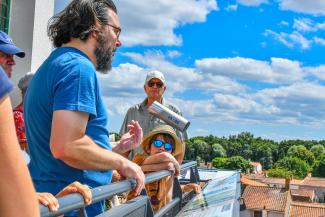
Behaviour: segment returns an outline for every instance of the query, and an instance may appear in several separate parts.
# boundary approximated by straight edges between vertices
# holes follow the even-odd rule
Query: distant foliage
[[[211,135],[205,137],[200,136],[189,139],[186,143],[185,159],[190,160],[195,160],[202,163],[213,162],[213,166],[217,168],[225,168],[233,166],[241,169],[246,167],[240,164],[242,161],[237,158],[232,158],[239,156],[247,162],[252,161],[260,162],[264,170],[267,170],[271,177],[285,177],[292,174],[296,178],[304,176],[311,171],[321,177],[324,166],[321,157],[325,152],[325,140],[318,141],[312,140],[308,141],[302,140],[286,140],[279,142],[259,137],[254,137],[254,135],[248,132],[243,132],[237,135],[232,135],[228,137],[218,137]],[[230,163],[229,158],[238,160],[240,163]]]
[[[316,162],[313,169],[312,175],[318,177],[324,177],[325,179],[325,154],[322,154]]]
[[[309,165],[303,160],[300,159],[296,157],[285,157],[276,163],[275,168],[278,168],[285,169],[292,172],[292,174],[296,177],[303,179],[307,174],[311,170]]]
[[[319,144],[317,145],[312,146],[310,150],[314,155],[316,159],[319,159],[324,153],[325,155],[325,147],[322,145]]]
[[[314,154],[305,147],[306,146],[298,145],[299,146],[294,145],[288,149],[287,156],[299,158],[299,159],[303,160],[311,166],[312,166],[315,160]]]
[[[227,160],[227,158],[221,157],[217,157],[213,159],[212,162],[213,167],[218,168],[223,168],[225,167],[225,163]]]
[[[249,165],[249,161],[245,160],[243,157],[239,156],[233,156],[235,157],[225,158],[217,158],[213,159],[212,163],[214,167],[221,169],[240,170],[242,171],[240,172],[245,172],[249,169],[251,169],[251,166]]]
[[[223,146],[218,143],[214,143],[213,145],[212,143],[212,150],[211,155],[212,153],[212,159],[213,159],[217,157],[225,157],[227,156],[226,151],[223,147]]]
[[[288,169],[282,168],[273,168],[275,169],[271,169],[267,171],[267,175],[268,177],[281,178],[290,178],[292,176],[294,177],[294,174],[290,171]],[[300,177],[296,177],[294,178],[299,178]]]

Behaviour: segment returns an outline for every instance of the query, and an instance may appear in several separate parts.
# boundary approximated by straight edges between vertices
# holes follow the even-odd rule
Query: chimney
[[[285,179],[285,185],[284,189],[288,191],[290,188],[290,179],[291,178],[287,177]]]

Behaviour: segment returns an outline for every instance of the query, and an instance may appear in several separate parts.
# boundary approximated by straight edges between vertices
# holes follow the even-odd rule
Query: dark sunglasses
[[[167,152],[168,151],[172,150],[173,146],[173,144],[163,142],[163,141],[157,139],[153,141],[153,145],[158,148],[161,148],[159,147],[164,146],[164,148]]]
[[[163,83],[159,82],[148,82],[148,85],[149,87],[153,87],[155,85],[159,88],[161,88],[163,85]]]

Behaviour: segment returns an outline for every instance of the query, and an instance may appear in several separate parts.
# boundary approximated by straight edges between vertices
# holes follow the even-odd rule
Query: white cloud
[[[276,122],[281,123],[287,123],[308,125],[319,126],[325,123],[325,87],[316,83],[304,82],[300,82],[287,86],[278,88],[261,90],[256,96],[258,98],[265,104],[270,104],[280,109],[277,115],[278,117]]]
[[[298,12],[315,15],[325,15],[325,1],[323,0],[278,0],[280,4],[280,8],[283,10],[289,10],[293,11]]]
[[[289,23],[286,21],[282,20],[279,24],[281,26],[289,26]]]
[[[165,74],[168,86],[165,96],[182,110],[184,116],[193,122],[202,123],[201,121],[211,124],[219,122],[230,123],[276,125],[274,126],[285,125],[316,127],[320,127],[325,124],[325,87],[317,83],[303,81],[303,75],[312,75],[321,80],[325,80],[325,66],[303,67],[300,62],[281,58],[273,58],[269,61],[263,61],[247,58],[238,57],[234,58],[210,58],[197,60],[194,68],[176,66],[167,60],[168,52],[164,53],[160,51],[149,51],[144,54],[134,53],[125,53],[136,63],[126,63],[114,68],[108,75],[99,75],[101,85],[105,103],[116,128],[118,128],[120,123],[115,123],[117,117],[122,118],[129,107],[142,101],[145,97],[143,85],[147,71],[153,68],[161,70]],[[238,81],[249,80],[253,82],[264,81],[278,84],[272,88],[250,89]],[[193,91],[193,88],[205,96],[205,98],[181,99],[177,93],[184,91]]]
[[[163,72],[166,78],[167,82],[168,90],[168,94],[172,95],[176,92],[180,92],[184,91],[188,89],[198,88],[203,90],[204,92],[208,91],[229,92],[245,91],[246,87],[231,79],[224,76],[220,76],[209,73],[201,73],[195,68],[180,67],[173,64],[166,59],[166,55],[168,56],[169,52],[165,55],[160,51],[148,51],[143,54],[136,53],[125,53],[124,55],[132,59],[136,63],[142,65],[147,69],[157,69]]]
[[[325,46],[325,39],[323,38],[318,37],[314,37],[313,39],[314,43],[324,46]]]
[[[181,52],[174,50],[170,50],[172,51],[168,51],[167,56],[172,59],[173,58],[177,58],[183,55],[181,54],[183,53],[179,53]]]
[[[294,21],[293,28],[297,30],[297,31],[304,32],[315,32],[323,30],[325,30],[325,22],[319,23],[318,23],[311,19],[307,18],[300,18],[298,19],[294,19]]]
[[[306,38],[300,33],[296,31],[293,32],[289,34],[289,33],[282,32],[278,33],[268,29],[263,33],[266,36],[271,36],[275,39],[279,41],[289,48],[294,48],[292,47],[297,46],[301,48],[302,49],[306,49],[310,48],[312,41]]]
[[[188,84],[202,80],[202,76],[196,72],[193,68],[180,67],[175,65],[168,61],[166,59],[165,55],[160,51],[148,51],[143,54],[136,53],[125,53],[124,55],[130,58],[138,64],[145,66],[148,69],[155,69],[159,70],[164,73],[167,82],[168,88],[172,90],[170,93],[177,91],[181,92],[187,88],[186,84]]]
[[[225,9],[227,11],[237,11],[238,5],[236,4],[232,5],[228,5]]]
[[[304,67],[304,70],[306,74],[310,74],[313,75],[322,80],[325,80],[325,65],[319,65],[321,66],[313,67]]]
[[[247,6],[258,6],[264,3],[268,3],[268,0],[237,0],[237,3]]]
[[[198,60],[195,63],[198,69],[205,73],[210,73],[216,75],[220,75],[229,77],[238,80],[248,80],[264,82],[275,83],[290,83],[294,81],[301,80],[303,75],[300,67],[300,63],[296,61],[292,61],[287,59],[277,58],[271,58],[271,62],[257,60],[249,58],[237,57],[233,58],[209,58]]]
[[[114,67],[109,73],[105,75],[101,74],[98,75],[103,95],[107,96],[107,95],[120,97],[131,96],[133,97],[141,95],[143,91],[143,86],[146,74],[147,74],[147,70],[136,65],[128,63],[121,64],[117,67]]]
[[[120,17],[123,30],[121,37],[122,42],[125,46],[144,45],[182,45],[182,36],[174,34],[174,29],[184,24],[199,22],[205,22],[208,14],[212,11],[218,9],[216,0],[179,0],[175,1],[171,0],[157,0],[153,2],[149,0],[136,1],[120,0],[116,2],[119,12],[119,17]]]
[[[297,30],[297,31],[306,32],[314,32],[318,30],[315,28],[315,24],[313,20],[306,18],[301,18],[299,19],[294,19],[294,21],[293,28]]]

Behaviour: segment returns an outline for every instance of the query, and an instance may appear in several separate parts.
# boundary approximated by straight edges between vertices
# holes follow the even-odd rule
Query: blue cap
[[[19,48],[14,44],[12,40],[5,32],[1,31],[0,32],[0,51],[6,53],[6,54],[17,55],[17,56],[22,58],[25,57],[25,52]]]

